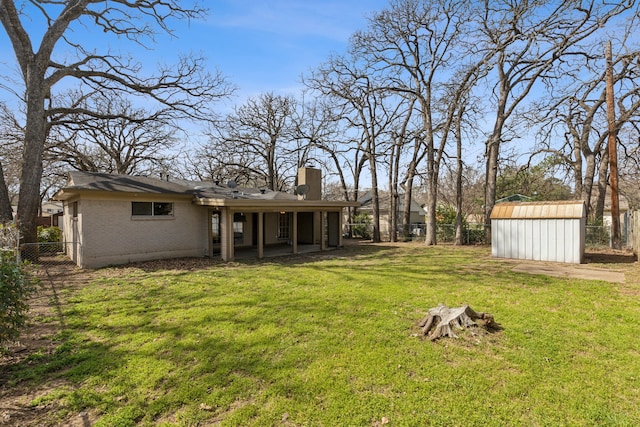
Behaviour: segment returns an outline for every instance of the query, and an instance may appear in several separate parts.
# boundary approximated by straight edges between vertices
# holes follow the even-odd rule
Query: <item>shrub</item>
[[[370,239],[371,237],[371,225],[372,223],[371,218],[368,214],[364,213],[360,213],[354,216],[352,229],[353,237],[357,238]]]
[[[43,243],[52,243],[61,241],[61,232],[60,228],[56,227],[51,227],[37,226],[37,234],[38,242]]]
[[[10,341],[14,340],[18,337],[20,329],[26,324],[28,308],[27,300],[34,289],[33,284],[24,268],[24,264],[20,264],[16,259],[14,251],[10,249],[12,246],[11,242],[3,242],[5,248],[0,248],[0,346],[3,346]],[[3,232],[5,237],[9,236],[12,226],[1,226]]]
[[[436,209],[436,218],[437,230],[436,237],[439,242],[451,242],[455,241],[456,232],[456,228],[455,226],[457,213],[455,207],[448,205],[438,205]],[[463,234],[467,234],[468,225],[467,221],[463,218],[462,224]]]

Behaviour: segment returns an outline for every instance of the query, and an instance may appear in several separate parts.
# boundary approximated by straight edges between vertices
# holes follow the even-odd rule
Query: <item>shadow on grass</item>
[[[631,252],[627,252],[617,251],[615,252],[585,252],[585,263],[590,264],[596,263],[605,264],[631,264],[636,262],[636,256]]]
[[[110,269],[116,271],[125,270],[129,268],[139,269],[148,273],[166,270],[194,271],[210,269],[211,267],[222,266],[229,267],[247,265],[253,266],[264,264],[295,265],[299,265],[326,259],[355,257],[360,256],[375,256],[385,251],[396,250],[398,246],[389,246],[382,244],[369,244],[365,243],[349,244],[339,248],[323,251],[294,254],[281,254],[260,259],[250,256],[239,257],[234,262],[226,262],[216,258],[174,258],[139,262],[107,267],[96,271],[105,271]]]
[[[154,420],[192,401],[215,402],[216,408],[232,412],[236,403],[271,386],[270,393],[289,398],[310,393],[306,380],[310,374],[299,375],[308,366],[331,362],[330,355],[364,354],[373,346],[385,343],[380,352],[398,345],[413,331],[412,319],[423,299],[432,299],[435,305],[443,295],[448,295],[447,283],[460,301],[476,295],[480,286],[488,293],[502,283],[515,289],[544,287],[549,279],[541,277],[514,284],[510,270],[498,265],[493,269],[484,262],[488,251],[463,251],[450,248],[425,248],[388,244],[359,244],[328,252],[228,263],[199,258],[156,261],[113,268],[114,277],[128,268],[137,268],[147,272],[175,270],[146,279],[137,275],[129,283],[126,274],[106,287],[107,294],[87,289],[87,294],[63,311],[69,317],[64,333],[55,338],[59,345],[48,354],[36,355],[13,366],[7,376],[12,382],[28,381],[39,386],[61,378],[77,388],[72,409],[100,408],[109,414],[133,407]],[[261,287],[253,286],[253,278],[267,273],[273,276],[271,282]],[[214,267],[234,269],[240,280],[230,281]],[[290,270],[250,268],[263,265],[305,266]],[[185,281],[176,280],[195,270],[211,270],[213,274],[197,274]],[[133,415],[129,424],[134,426],[142,415]],[[397,251],[404,251],[402,260],[391,256]],[[306,396],[307,401],[315,402],[316,396]],[[360,261],[355,263],[341,262],[356,258]],[[349,391],[349,381],[340,384]]]

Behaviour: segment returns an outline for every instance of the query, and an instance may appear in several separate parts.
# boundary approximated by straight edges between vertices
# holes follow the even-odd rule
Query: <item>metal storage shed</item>
[[[552,202],[507,202],[494,205],[491,215],[492,256],[496,257],[570,263],[582,263],[584,258],[586,219],[586,208],[583,201],[556,201]]]

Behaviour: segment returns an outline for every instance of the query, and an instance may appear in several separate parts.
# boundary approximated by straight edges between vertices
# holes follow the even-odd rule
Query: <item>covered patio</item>
[[[236,256],[262,258],[275,255],[295,254],[326,250],[342,246],[342,208],[357,205],[353,202],[342,202],[315,200],[273,200],[213,199],[200,197],[196,200],[197,204],[209,207],[209,234],[210,238],[209,257],[219,256],[223,261],[233,261]]]

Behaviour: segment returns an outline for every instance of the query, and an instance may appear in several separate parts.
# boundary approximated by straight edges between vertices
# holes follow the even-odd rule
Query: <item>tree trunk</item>
[[[485,183],[484,215],[485,231],[485,238],[487,243],[491,243],[491,222],[490,215],[495,203],[496,198],[497,178],[499,151],[499,144],[497,140],[500,136],[492,137],[490,142],[488,144],[487,151]]]
[[[593,213],[591,203],[591,198],[596,167],[596,158],[594,153],[587,153],[583,153],[585,161],[585,169],[581,195],[586,205],[588,218]]]
[[[411,210],[411,206],[414,180],[417,173],[418,166],[426,153],[422,148],[421,140],[415,136],[414,141],[413,154],[408,166],[406,174],[401,185],[404,191],[403,222],[403,230],[404,240],[406,241],[410,240]]]
[[[403,215],[403,221],[402,219],[403,229],[402,227],[403,239],[405,241],[409,241],[410,239],[411,232],[410,228],[411,224],[411,213],[412,193],[414,174],[412,170],[408,175],[403,187],[404,193],[403,197],[404,203],[402,215]]]
[[[0,224],[8,223],[12,221],[13,217],[12,209],[7,187],[6,182],[4,178],[4,171],[1,161],[0,164]]]
[[[45,91],[42,85],[43,76],[38,71],[35,66],[31,66],[27,89],[27,108],[25,128],[25,136],[17,213],[23,243],[37,243],[37,227],[36,220],[40,207],[40,189],[43,167],[43,154],[47,132],[46,120],[44,104]]]
[[[455,125],[456,133],[455,131],[457,152],[456,167],[456,207],[455,230],[455,240],[454,244],[459,246],[463,244],[463,206],[462,208],[463,200],[463,175],[464,167],[462,157],[462,131],[461,127],[462,117],[465,108],[461,105]]]
[[[372,148],[368,156],[370,168],[372,189],[372,242],[377,243],[381,242],[380,233],[380,207],[377,172],[377,163]]]
[[[431,136],[429,136],[426,149],[427,155],[427,173],[426,194],[427,198],[425,206],[426,206],[426,228],[425,245],[437,245],[437,226],[436,217],[437,195],[437,188],[435,166],[435,155],[434,144]]]
[[[453,331],[453,328],[462,329],[478,325],[474,320],[484,320],[484,328],[496,330],[500,329],[500,325],[495,322],[493,317],[490,313],[476,312],[467,305],[454,308],[447,307],[440,303],[438,306],[429,310],[427,316],[417,325],[422,328],[422,334],[432,341],[436,340],[443,337],[449,337],[458,338]]]
[[[572,153],[573,153],[572,164],[573,173],[574,181],[574,194],[576,198],[582,198],[584,201],[583,192],[583,169],[582,150],[578,139],[574,139],[575,143]]]
[[[601,223],[604,216],[604,210],[609,174],[608,175],[609,167],[609,153],[606,147],[601,152],[600,165],[598,171],[598,179],[597,192],[595,204],[594,217],[597,223]]]
[[[398,191],[398,179],[399,159],[402,151],[398,143],[399,137],[395,137],[392,143],[390,158],[389,183],[390,196],[389,205],[389,218],[388,222],[389,234],[389,242],[397,242],[398,238],[397,226],[398,224],[398,202],[399,198]]]

